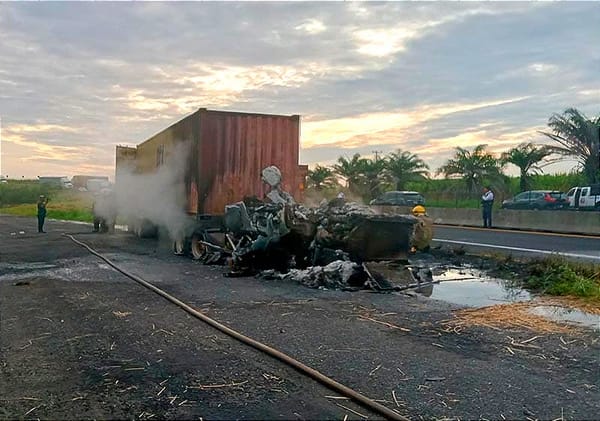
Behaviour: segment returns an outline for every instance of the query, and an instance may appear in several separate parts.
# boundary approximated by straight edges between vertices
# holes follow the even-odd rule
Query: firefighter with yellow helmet
[[[425,207],[421,205],[418,205],[413,208],[411,212],[414,217],[416,217],[417,221],[413,226],[413,233],[410,242],[411,250],[410,248],[411,253],[415,253],[417,250],[422,251],[428,251],[433,237],[433,222],[427,215]]]

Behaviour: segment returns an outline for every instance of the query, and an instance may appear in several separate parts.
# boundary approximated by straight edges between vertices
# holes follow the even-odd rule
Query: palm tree
[[[550,147],[542,145],[536,145],[530,142],[531,143],[522,143],[519,145],[502,154],[501,158],[502,164],[512,164],[516,166],[520,169],[520,188],[522,192],[530,189],[530,173],[536,174],[542,172],[542,168],[539,164],[547,157],[553,153],[552,149]]]
[[[386,165],[386,161],[383,159],[377,159],[373,160],[369,159],[362,159],[360,167],[360,175],[361,177],[360,182],[362,189],[362,196],[367,202],[377,197],[381,194],[382,186],[386,177],[385,171]]]
[[[554,151],[565,156],[574,156],[582,167],[587,180],[591,183],[599,182],[600,176],[599,170],[600,166],[600,156],[599,152],[600,134],[600,115],[591,120],[575,108],[569,108],[561,115],[555,114],[550,117],[548,125],[552,132],[539,132],[558,143],[560,146],[553,147]]]
[[[362,179],[362,172],[365,159],[361,157],[361,155],[357,153],[350,159],[343,157],[337,159],[338,164],[334,165],[333,168],[334,173],[342,177],[345,181],[349,190],[357,194],[358,187],[361,183]]]
[[[313,170],[309,170],[307,176],[307,184],[309,188],[313,188],[318,191],[322,191],[324,188],[336,186],[337,182],[332,169],[330,168],[317,165]]]
[[[446,162],[446,164],[439,168],[436,173],[443,174],[449,178],[462,178],[465,182],[468,194],[471,194],[478,187],[482,185],[485,179],[497,179],[501,174],[501,163],[490,153],[486,151],[487,145],[483,144],[475,147],[472,152],[461,147],[457,147],[454,157]]]
[[[396,186],[396,190],[403,190],[407,182],[421,180],[427,177],[429,167],[418,156],[407,151],[403,151],[399,149],[395,152],[390,154],[385,160],[385,167],[389,176],[394,182]]]

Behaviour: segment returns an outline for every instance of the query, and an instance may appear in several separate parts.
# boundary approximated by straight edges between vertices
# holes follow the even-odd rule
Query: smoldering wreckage
[[[307,207],[295,202],[292,196],[282,188],[282,174],[275,165],[262,170],[262,181],[268,185],[269,190],[262,201],[255,196],[225,206],[224,216],[208,218],[189,236],[175,241],[174,250],[176,254],[190,256],[206,264],[227,266],[226,277],[255,276],[265,279],[296,282],[314,288],[353,290],[367,289],[384,292],[417,289],[433,284],[432,273],[428,268],[410,264],[408,257],[418,246],[419,250],[428,249],[432,236],[432,222],[418,208],[415,215],[398,215],[380,214],[368,206],[346,201],[343,195],[329,201],[324,199],[318,207]]]
[[[355,289],[368,288],[381,291],[401,290],[432,282],[431,271],[411,265],[407,259],[411,248],[426,249],[432,237],[432,223],[424,214],[424,209],[415,216],[378,214],[373,208],[346,201],[343,197],[323,202],[317,207],[306,207],[293,200],[302,198],[308,167],[299,163],[300,139],[300,116],[277,115],[200,109],[134,147],[116,146],[116,191],[118,215],[126,220],[130,230],[141,236],[156,235],[161,226],[166,228],[176,254],[188,255],[207,264],[227,265],[227,276],[258,276],[271,279],[297,281],[311,287]]]

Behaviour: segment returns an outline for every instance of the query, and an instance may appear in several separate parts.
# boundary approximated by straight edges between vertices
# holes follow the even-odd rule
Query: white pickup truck
[[[567,199],[569,203],[569,208],[586,209],[593,209],[600,210],[600,184],[592,184],[594,185],[579,187],[572,187],[567,193]]]

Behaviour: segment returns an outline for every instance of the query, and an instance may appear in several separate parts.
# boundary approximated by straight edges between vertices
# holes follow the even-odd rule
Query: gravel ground
[[[587,331],[573,335],[541,335],[526,347],[511,346],[512,339],[522,341],[539,335],[529,331],[471,328],[458,333],[446,331],[440,322],[451,318],[454,306],[427,298],[390,294],[312,290],[300,285],[249,278],[224,278],[220,267],[209,267],[175,255],[155,240],[139,240],[124,232],[113,235],[91,234],[89,226],[49,221],[46,235],[35,233],[35,219],[0,216],[0,418],[89,419],[156,418],[183,419],[337,419],[377,416],[351,402],[326,397],[338,395],[284,365],[233,340],[198,321],[155,294],[118,273],[60,234],[70,232],[122,266],[233,328],[277,348],[324,373],[411,418],[510,419],[540,418],[597,419],[600,409],[600,345],[597,332]]]

